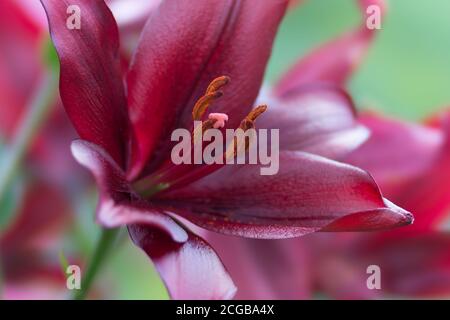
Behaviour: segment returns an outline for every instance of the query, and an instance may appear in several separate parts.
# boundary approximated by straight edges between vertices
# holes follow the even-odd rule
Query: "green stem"
[[[81,284],[81,289],[76,291],[72,299],[79,300],[83,300],[87,295],[99,270],[100,270],[104,261],[111,249],[115,243],[120,230],[120,227],[115,229],[103,229],[86,271],[82,279]]]
[[[55,72],[48,72],[43,78],[40,85],[37,89],[35,96],[33,97],[22,122],[20,124],[11,144],[7,149],[5,153],[5,157],[1,163],[0,170],[0,201],[4,197],[15,177],[18,169],[23,158],[37,132],[49,113],[49,111],[53,104],[57,91],[58,74]]]

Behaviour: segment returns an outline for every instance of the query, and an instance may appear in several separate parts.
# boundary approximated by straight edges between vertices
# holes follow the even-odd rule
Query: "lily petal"
[[[371,173],[379,184],[384,193],[390,196],[395,196],[396,190],[415,179],[425,174],[432,167],[439,156],[444,146],[445,140],[444,132],[439,128],[434,128],[381,116],[374,113],[365,113],[360,116],[360,122],[370,130],[371,134],[367,142],[348,156],[344,161],[364,169]]]
[[[191,128],[192,124],[192,109],[195,103],[203,94],[210,82],[216,77],[224,75],[231,77],[231,83],[227,86],[225,96],[213,107],[214,111],[228,114],[230,118],[228,125],[236,128],[251,108],[259,90],[276,31],[287,5],[288,0],[254,0],[238,1],[204,0],[191,1],[183,0],[162,1],[148,21],[135,54],[127,80],[129,93],[128,100],[135,141],[133,148],[132,166],[129,176],[133,178],[139,175],[152,154],[159,148],[164,148],[152,157],[153,164],[163,161],[169,149],[170,134],[175,127]]]
[[[276,95],[281,97],[296,89],[308,83],[319,82],[331,83],[336,85],[343,86],[363,59],[367,51],[373,40],[376,30],[367,29],[365,18],[364,18],[362,24],[355,30],[327,43],[321,47],[317,48],[305,57],[303,57],[281,78],[275,89]],[[383,0],[359,0],[363,18],[365,17],[366,10],[369,6],[374,5],[379,6],[382,15],[385,10],[385,4]]]
[[[329,160],[315,155],[299,152],[281,152],[278,175],[260,175],[259,165],[230,165],[184,188],[172,190],[158,195],[154,203],[158,206],[181,215],[201,227],[222,233],[254,238],[286,238],[298,236],[324,229],[339,231],[371,230],[389,228],[406,225],[412,223],[412,216],[407,212],[385,202],[380,193],[378,187],[369,174],[355,167]]]
[[[373,132],[367,143],[350,155],[346,161],[370,171],[380,183],[382,189],[387,196],[406,209],[414,211],[416,222],[412,227],[413,229],[430,230],[439,226],[448,216],[450,205],[450,197],[444,184],[450,179],[450,136],[449,115],[443,115],[439,124],[434,127],[403,122],[371,114],[364,115],[362,120]]]
[[[258,120],[258,128],[280,129],[280,150],[303,151],[338,160],[361,145],[369,137],[369,132],[363,125],[359,124],[356,118],[356,111],[352,99],[344,90],[334,86],[324,85],[309,85],[297,90],[284,99],[273,100],[269,108]]]
[[[219,258],[212,248],[201,238],[189,232],[189,239],[182,244],[177,244],[167,240],[167,236],[143,225],[133,225],[129,227],[129,233],[135,244],[141,248],[151,259],[154,263],[164,282],[172,299],[230,299],[234,296],[236,289],[229,275],[223,266]]]
[[[49,23],[52,39],[58,53],[61,67],[60,76],[60,94],[67,113],[81,138],[99,145],[109,153],[120,166],[124,167],[127,147],[126,140],[128,132],[128,120],[125,93],[122,78],[119,52],[119,37],[116,23],[104,1],[78,0],[71,1],[61,0],[41,0],[46,11]],[[80,30],[67,28],[68,8],[71,4],[79,7],[81,23]]]

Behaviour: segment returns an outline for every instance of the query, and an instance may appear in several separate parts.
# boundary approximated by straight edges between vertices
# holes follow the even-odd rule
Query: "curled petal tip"
[[[413,214],[398,206],[386,199],[383,199],[383,200],[387,207],[389,209],[393,212],[399,215],[398,222],[399,223],[395,226],[405,226],[410,225],[414,223],[414,218]]]
[[[74,140],[71,144],[71,152],[77,162],[81,165],[85,167],[89,167],[89,162],[90,164],[89,157],[89,149],[87,146],[88,142],[81,140]]]
[[[414,218],[411,213],[397,206],[388,200],[383,198],[383,200],[385,207],[364,211],[348,215],[340,218],[334,221],[320,231],[333,232],[349,232],[372,231],[376,231],[387,230],[410,225],[414,222]]]

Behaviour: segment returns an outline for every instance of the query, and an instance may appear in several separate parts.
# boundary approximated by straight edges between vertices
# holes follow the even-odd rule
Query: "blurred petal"
[[[31,15],[22,8],[20,1],[12,0],[4,0],[0,2],[0,133],[3,138],[9,138],[14,132],[14,130],[25,109],[26,104],[30,98],[30,94],[34,89],[39,79],[42,69],[39,53],[41,42],[43,28],[35,20]]]
[[[127,146],[126,141],[128,126],[127,108],[118,52],[119,48],[119,39],[117,26],[111,13],[103,1],[77,0],[72,1],[50,0],[42,0],[49,22],[51,35],[59,56],[61,66],[60,85],[60,91],[63,103],[70,118],[81,138],[97,144],[106,150],[120,166],[124,166]],[[69,5],[77,5],[80,9],[82,27],[78,30],[70,30],[65,23],[68,18],[67,9]]]
[[[208,232],[206,238],[222,259],[237,287],[236,299],[247,299],[251,300],[301,299],[311,298],[313,280],[310,276],[309,252],[307,247],[299,239],[281,240],[259,240],[225,236],[214,233]]]
[[[317,288],[320,293],[325,294],[327,298],[344,300],[361,299],[373,299],[380,298],[382,294],[379,290],[369,290],[367,287],[367,279],[369,275],[367,273],[367,268],[370,264],[364,264],[356,263],[352,260],[346,259],[345,254],[340,247],[339,252],[321,252],[321,255],[317,255],[318,259],[314,265],[314,276],[317,280]],[[336,235],[328,241],[335,241]]]
[[[161,0],[109,0],[106,2],[108,6],[112,12],[121,32],[126,32],[137,29],[142,29],[144,26],[146,21],[150,15],[153,9],[157,7],[160,4]]]
[[[384,201],[376,184],[367,173],[355,167],[336,162],[310,154],[298,152],[282,152],[280,156],[279,171],[276,175],[260,175],[259,165],[240,165],[228,166],[184,188],[172,190],[158,195],[154,203],[183,216],[192,222],[204,228],[222,233],[254,238],[288,238],[302,235],[323,229],[337,231],[371,230],[389,228],[406,225],[412,223],[412,216],[403,210]]]
[[[27,248],[32,248],[36,249],[53,243],[56,239],[60,237],[70,222],[72,213],[69,205],[69,201],[61,191],[55,187],[41,182],[37,182],[29,187],[22,202],[22,206],[18,208],[17,214],[11,225],[8,228],[0,237],[0,247],[2,254],[13,253],[19,250]]]
[[[371,132],[369,140],[349,156],[346,160],[346,162],[365,169],[372,173],[377,181],[382,187],[383,191],[389,189],[389,185],[398,182],[402,182],[422,174],[432,166],[442,148],[444,142],[444,135],[442,131],[437,129],[380,116],[379,115],[366,113],[360,116],[360,122],[366,126]]]
[[[365,115],[362,119],[363,123],[372,130],[372,134],[368,142],[349,156],[347,162],[366,169],[373,174],[387,196],[403,207],[415,213],[416,221],[412,228],[425,229],[430,229],[445,218],[449,212],[450,206],[450,196],[447,191],[447,182],[450,178],[450,131],[445,123],[438,127],[430,127],[403,122],[372,115]]]
[[[360,0],[359,2],[362,12],[363,20],[360,26],[355,30],[329,42],[313,51],[305,57],[301,58],[281,79],[277,85],[275,90],[277,95],[281,97],[298,88],[306,84],[316,82],[322,82],[331,83],[339,86],[343,86],[361,62],[373,40],[375,31],[367,28],[365,17],[366,9],[371,5],[376,5],[380,7],[382,14],[385,10],[385,4],[383,0]]]
[[[167,239],[167,236],[143,225],[133,225],[129,227],[129,233],[135,244],[141,248],[151,259],[154,263],[164,282],[169,292],[170,296],[174,299],[230,299],[234,296],[236,289],[231,279],[214,250],[202,239],[194,234],[190,233],[187,241],[182,244],[177,244]]]
[[[236,128],[251,108],[260,88],[267,61],[270,55],[274,36],[287,5],[287,0],[258,0],[236,1],[206,0],[189,1],[183,0],[163,1],[149,20],[145,27],[128,76],[129,101],[130,115],[133,126],[135,142],[130,177],[137,177],[157,148],[164,148],[151,158],[153,162],[163,161],[169,148],[169,135],[176,126],[189,128],[192,124],[192,108],[197,100],[203,95],[208,85],[214,78],[224,75],[231,77],[231,82],[226,89],[226,95],[213,107],[215,112],[227,113],[230,117],[228,126]]]
[[[38,181],[30,185],[13,222],[0,237],[0,259],[3,282],[3,298],[8,299],[62,299],[67,292],[65,285],[65,276],[60,267],[54,253],[59,247],[63,235],[67,230],[72,220],[72,214],[69,201],[61,191],[53,186]]]
[[[379,237],[365,242],[359,241],[360,245],[358,249],[353,249],[354,254],[357,254],[361,262],[367,264],[374,264],[380,266],[382,274],[382,289],[391,294],[426,297],[427,296],[445,296],[450,294],[450,235],[444,233],[430,232],[420,233],[410,232],[408,236],[404,235],[398,238],[386,237],[387,238]]]
[[[161,1],[162,0],[108,0],[106,2],[113,14],[119,28],[121,48],[122,61],[125,65],[125,69],[128,69],[132,54],[136,48],[139,41],[139,38],[147,20],[153,11],[157,8]]]
[[[6,300],[62,300],[67,297],[66,278],[59,265],[40,266],[34,265],[30,265],[28,261],[22,261],[22,269],[28,269],[29,271],[25,273],[21,273],[11,278],[6,279],[2,289],[2,297]]]
[[[280,150],[303,151],[334,159],[340,159],[361,145],[369,136],[368,130],[358,123],[356,117],[356,111],[351,97],[343,90],[333,86],[305,86],[282,100],[276,100],[258,120],[257,124],[258,128],[280,129]]]

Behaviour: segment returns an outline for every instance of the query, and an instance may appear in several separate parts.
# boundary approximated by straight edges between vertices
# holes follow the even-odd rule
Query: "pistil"
[[[252,136],[244,139],[238,139],[235,134],[232,142],[226,148],[222,155],[223,159],[222,163],[207,164],[203,163],[201,164],[183,163],[176,165],[172,162],[168,163],[160,169],[149,176],[140,180],[134,184],[135,190],[143,196],[148,198],[165,191],[191,183],[219,169],[224,165],[228,163],[230,159],[238,157],[248,150],[251,142]],[[212,103],[223,96],[222,88],[230,82],[230,77],[222,76],[213,80],[206,90],[204,95],[197,101],[193,108],[192,115],[194,123],[191,136],[192,140],[190,154],[191,156],[195,154],[195,147],[199,142],[203,148],[204,141],[202,137],[205,132],[210,129],[216,129],[223,130],[229,118],[227,114],[223,113],[209,113],[207,117],[205,116]],[[240,133],[245,133],[249,130],[255,131],[255,120],[268,109],[266,105],[260,105],[252,110],[241,122],[239,127]]]

